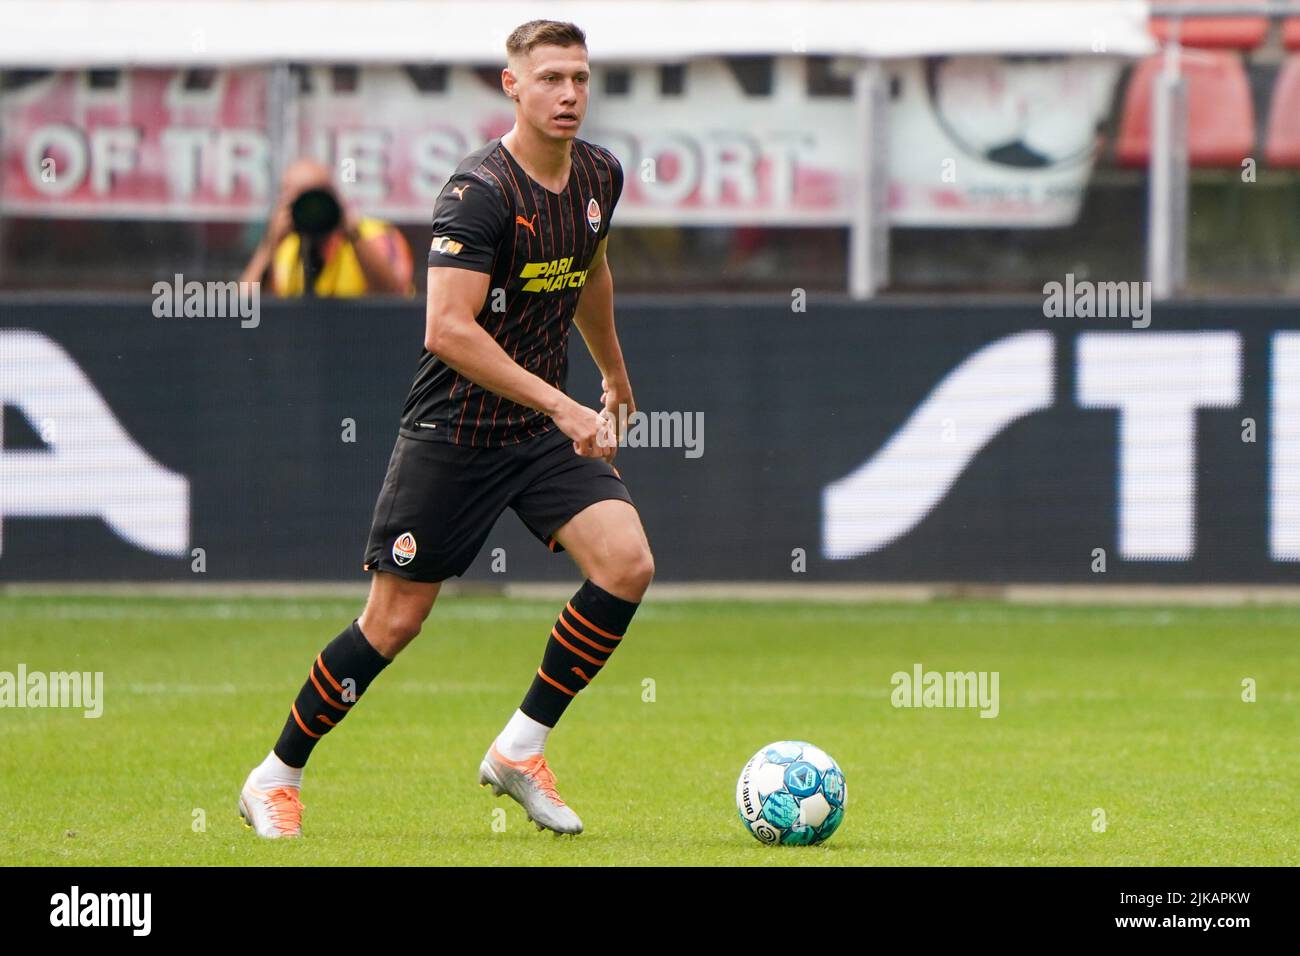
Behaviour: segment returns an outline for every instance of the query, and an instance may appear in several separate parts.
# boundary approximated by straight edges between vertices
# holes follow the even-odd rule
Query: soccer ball
[[[847,794],[845,777],[835,761],[822,750],[804,741],[780,741],[763,748],[744,766],[737,783],[737,806],[742,822],[754,837],[765,844],[808,845],[821,843],[833,834],[842,821]]]

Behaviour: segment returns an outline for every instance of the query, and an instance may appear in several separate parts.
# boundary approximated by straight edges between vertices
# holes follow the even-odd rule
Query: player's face
[[[590,73],[586,52],[582,47],[538,46],[522,59],[514,87],[524,119],[542,134],[554,138],[571,139],[575,136],[587,109]]]

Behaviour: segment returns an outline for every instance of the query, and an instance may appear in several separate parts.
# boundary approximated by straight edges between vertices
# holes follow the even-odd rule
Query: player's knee
[[[638,561],[636,580],[640,589],[643,593],[649,586],[654,577],[655,569],[653,556],[648,547],[641,551]]]
[[[391,660],[412,641],[420,632],[427,613],[423,608],[409,605],[398,605],[382,609],[377,613],[367,610],[359,624],[366,637],[379,653]]]
[[[411,608],[403,608],[394,613],[390,619],[389,631],[395,641],[399,642],[404,646],[412,640],[420,633],[426,616],[417,609]]]
[[[609,569],[609,575],[612,580],[611,592],[628,600],[639,601],[649,586],[654,574],[654,563],[652,554],[647,547],[637,547],[620,554]]]

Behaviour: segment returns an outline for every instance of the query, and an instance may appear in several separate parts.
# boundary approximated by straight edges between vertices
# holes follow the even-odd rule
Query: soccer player
[[[587,107],[590,74],[584,33],[574,24],[535,19],[509,36],[502,88],[515,103],[514,128],[470,154],[458,166],[435,202],[424,347],[374,514],[363,567],[374,574],[364,612],[317,655],[273,749],[248,777],[238,802],[242,817],[263,837],[300,836],[302,771],[316,743],[349,714],[374,679],[419,632],[445,580],[468,569],[504,508],[513,508],[533,535],[553,551],[568,551],[586,578],[551,628],[538,669],[520,704],[481,759],[477,781],[518,801],[538,827],[576,835],[583,823],[561,798],[543,752],[549,734],[574,699],[619,647],[653,575],[653,558],[632,499],[613,463],[620,405],[631,415],[636,409],[613,320],[613,281],[606,257],[607,234],[623,182],[622,166],[610,151],[576,137]],[[602,412],[586,407],[565,394],[569,323],[576,323],[603,377]]]

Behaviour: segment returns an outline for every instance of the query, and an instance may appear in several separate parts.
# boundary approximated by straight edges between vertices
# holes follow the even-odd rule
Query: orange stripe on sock
[[[348,708],[347,706],[336,702],[332,699],[328,695],[317,680],[314,670],[310,674],[311,681],[325,702],[337,710],[347,712]]]
[[[580,633],[561,615],[558,620],[566,629],[571,634],[575,637],[594,648],[607,654],[612,654],[615,648],[603,646]]]
[[[341,694],[342,688],[338,681],[334,679],[323,663],[322,655],[318,654],[316,663],[332,687]]]
[[[583,624],[602,636],[615,641],[622,640],[621,636],[612,634],[600,628],[593,624],[575,610],[570,600],[565,607]]]
[[[603,662],[593,657],[578,649],[569,643],[561,636],[557,630],[553,627],[551,634],[557,641],[573,653],[592,664],[601,666]]]
[[[291,712],[302,731],[314,739],[320,739],[321,735],[313,732],[308,729],[296,709],[296,703],[291,706]]]
[[[539,668],[537,674],[550,684],[564,693],[571,697],[576,697],[576,692],[565,687],[547,675]]]

